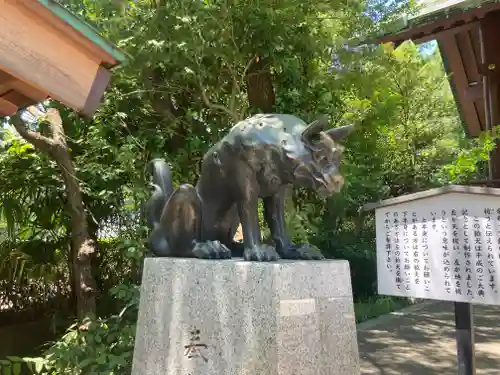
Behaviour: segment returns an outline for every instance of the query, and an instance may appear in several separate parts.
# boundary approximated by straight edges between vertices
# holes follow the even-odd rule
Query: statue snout
[[[333,174],[335,175],[331,175],[327,176],[326,180],[327,182],[327,186],[326,186],[329,192],[333,193],[338,193],[342,188],[345,182],[345,181],[342,175],[338,174]]]

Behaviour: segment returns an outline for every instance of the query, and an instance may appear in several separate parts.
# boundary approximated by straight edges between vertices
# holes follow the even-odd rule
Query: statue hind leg
[[[192,185],[184,184],[172,193],[165,206],[162,212],[160,222],[158,226],[154,228],[150,236],[150,248],[157,256],[188,257],[192,257],[208,259],[222,259],[232,257],[229,249],[218,241],[205,241],[202,237],[202,209],[201,200],[196,190]]]
[[[234,241],[234,237],[239,223],[238,214],[236,205],[218,200],[213,201],[213,196],[211,203],[206,204],[204,202],[202,211],[203,213],[203,237],[206,242],[220,243],[229,249],[232,257],[243,257],[243,244]]]

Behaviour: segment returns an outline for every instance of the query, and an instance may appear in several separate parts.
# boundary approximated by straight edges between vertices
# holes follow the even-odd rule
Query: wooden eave
[[[103,64],[108,68],[115,67],[128,58],[110,42],[101,36],[98,31],[88,24],[77,17],[57,2],[53,0],[20,0],[25,4],[31,7],[32,10],[39,13],[45,20],[55,27],[62,33],[69,33],[69,37],[73,39],[76,43],[80,44],[101,58]]]
[[[0,5],[0,117],[13,115],[19,110],[49,98],[55,99],[85,115],[91,116],[97,107],[108,84],[110,76],[109,70],[126,60],[126,56],[99,35],[96,31],[53,0],[1,0]],[[68,56],[76,62],[81,55],[87,62],[81,67],[88,67],[95,63],[93,84],[87,76],[85,84],[79,87],[78,68],[62,70],[55,64],[57,51],[51,52],[51,45],[45,45],[43,36],[33,35],[28,38],[25,26],[26,22],[35,24],[37,29],[47,31],[52,37],[62,41],[79,56]],[[52,82],[45,85],[42,75],[50,71],[61,86],[69,82],[73,84],[73,92],[81,91],[81,96],[86,97],[86,101],[80,98],[78,107],[65,89]],[[8,17],[9,10],[25,21],[19,32],[9,22],[8,18],[2,19],[2,8],[4,17]],[[33,55],[26,45],[36,45],[44,46],[44,54],[51,57],[50,62]],[[26,68],[11,58],[15,53],[26,55]],[[39,75],[32,73],[39,69]],[[23,38],[25,43],[17,42]],[[89,74],[82,70],[81,74]]]
[[[463,9],[462,7],[441,10],[434,13],[418,16],[410,20],[405,22],[406,26],[397,27],[396,31],[377,37],[376,39],[378,43],[384,43],[393,42],[396,46],[409,39],[418,44],[433,40],[446,35],[456,28],[463,27],[468,24],[483,18],[488,13],[500,9],[500,1],[482,1],[479,7],[471,7]]]
[[[450,78],[450,83],[466,132],[471,136],[477,136],[482,131],[486,129],[485,100],[485,94],[482,79],[485,74],[491,74],[489,67],[497,65],[500,70],[500,2],[482,2],[479,7],[453,10],[430,15],[423,19],[417,19],[407,28],[398,32],[377,38],[379,43],[393,42],[396,46],[409,39],[418,44],[433,40],[437,41],[442,55],[445,68]],[[484,43],[484,51],[481,50],[481,32]],[[497,98],[493,106],[500,107],[500,103]]]

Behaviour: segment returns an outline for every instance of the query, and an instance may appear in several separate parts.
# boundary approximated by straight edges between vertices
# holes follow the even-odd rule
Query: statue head
[[[298,159],[298,165],[294,171],[295,184],[317,191],[321,196],[327,196],[340,191],[344,184],[344,179],[340,173],[340,165],[344,148],[339,142],[343,140],[353,129],[352,125],[336,128],[328,129],[328,116],[323,116],[308,125],[301,135],[301,140],[305,149]]]

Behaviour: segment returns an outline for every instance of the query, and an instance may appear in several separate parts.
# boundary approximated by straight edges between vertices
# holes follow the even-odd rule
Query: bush
[[[360,323],[377,317],[383,315],[399,310],[407,306],[412,304],[411,300],[406,298],[383,296],[378,297],[373,297],[363,301],[355,302],[355,309],[356,323]]]
[[[355,299],[365,299],[370,297],[376,295],[377,289],[376,253],[374,248],[362,244],[358,245],[348,246],[330,251],[335,259],[344,259],[349,261],[353,294]]]
[[[131,371],[139,296],[139,289],[137,285],[120,285],[109,291],[112,297],[122,302],[125,306],[119,313],[104,319],[88,320],[80,324],[73,324],[61,338],[56,342],[39,358],[23,358],[11,357],[0,362],[5,375],[19,375],[22,367],[28,367],[32,374],[49,375],[71,375],[88,374],[129,375]]]

